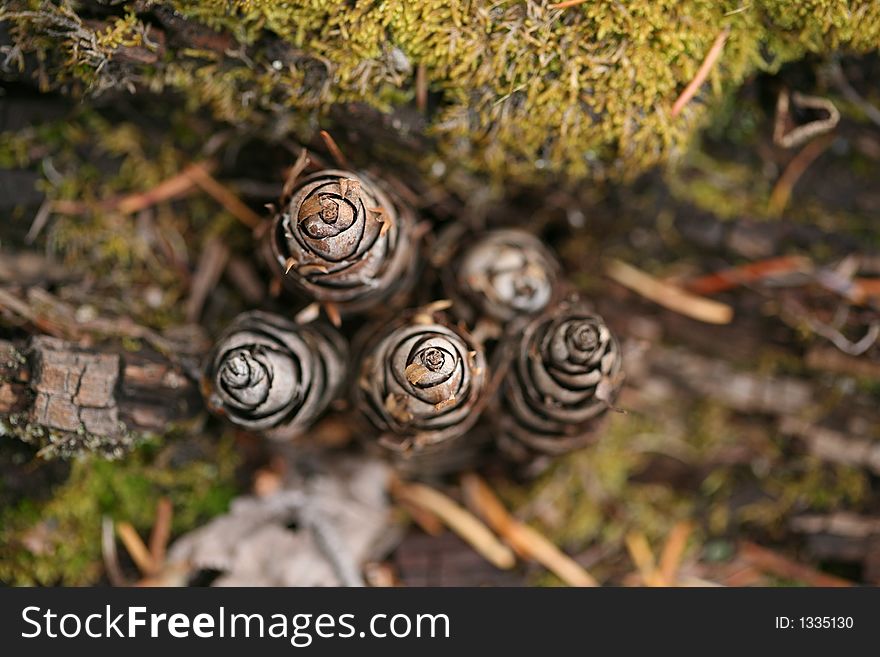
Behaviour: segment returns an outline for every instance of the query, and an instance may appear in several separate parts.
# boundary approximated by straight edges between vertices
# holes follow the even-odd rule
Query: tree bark
[[[102,453],[107,456],[120,456],[145,435],[154,432],[166,432],[170,426],[193,416],[202,408],[197,384],[177,366],[159,355],[150,353],[127,353],[120,350],[90,350],[56,338],[37,336],[22,344],[0,341],[0,420],[6,432],[41,446],[43,455],[68,457],[85,451]]]

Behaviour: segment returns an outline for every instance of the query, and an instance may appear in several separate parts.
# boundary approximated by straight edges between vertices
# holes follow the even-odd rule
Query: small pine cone
[[[374,338],[363,351],[355,393],[356,407],[379,434],[378,444],[405,470],[421,474],[447,472],[466,466],[483,445],[471,432],[486,402],[488,378],[483,348],[463,330],[452,325],[429,308],[406,317]]]
[[[223,334],[210,354],[203,380],[203,392],[208,408],[241,428],[261,432],[274,439],[290,439],[304,431],[326,408],[331,400],[339,393],[345,377],[345,364],[348,350],[342,337],[330,327],[322,324],[298,325],[276,315],[259,311],[251,311],[239,315]]]
[[[464,250],[453,266],[444,268],[447,293],[456,300],[455,310],[466,322],[473,323],[482,315],[500,322],[508,323],[518,318],[533,316],[542,312],[556,298],[559,288],[560,266],[556,258],[538,238],[524,230],[493,230]]]
[[[512,347],[511,364],[505,378],[501,405],[498,415],[501,428],[499,443],[503,451],[517,460],[524,460],[535,454],[559,455],[592,443],[599,425],[598,419],[612,404],[622,380],[620,348],[617,341],[601,318],[576,299],[567,299],[543,315],[532,320]]]
[[[283,212],[276,217],[266,237],[267,243],[266,255],[270,265],[288,289],[312,300],[335,304],[342,315],[357,314],[408,291],[414,281],[417,254],[414,233],[415,219],[412,211],[364,175],[342,170],[325,170],[305,178],[295,187]]]

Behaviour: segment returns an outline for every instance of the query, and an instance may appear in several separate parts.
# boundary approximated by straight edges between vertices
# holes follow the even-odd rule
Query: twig
[[[156,573],[158,569],[150,552],[137,532],[131,524],[127,522],[119,522],[116,527],[117,533],[122,541],[135,564],[142,573],[146,576],[150,576]]]
[[[864,468],[876,474],[880,474],[880,444],[868,437],[862,438],[852,437],[834,430],[819,426],[791,417],[786,417],[779,423],[779,431],[784,435],[797,437],[803,440],[809,453],[826,462],[839,463],[847,466]]]
[[[700,295],[709,295],[729,290],[740,286],[757,282],[767,278],[795,272],[809,271],[812,265],[810,260],[803,256],[782,256],[750,263],[717,272],[691,280],[685,283],[685,288],[692,293]]]
[[[874,278],[857,278],[852,281],[853,288],[852,295],[853,300],[859,303],[863,303],[868,299],[877,297],[880,298],[880,279]]]
[[[262,224],[262,218],[227,188],[216,180],[205,167],[197,164],[187,168],[188,177],[204,191],[212,197],[234,216],[251,229],[255,229]]]
[[[229,248],[219,237],[212,237],[207,242],[200,255],[199,261],[190,288],[190,294],[187,300],[185,313],[187,321],[193,323],[197,322],[202,311],[205,302],[210,294],[215,288],[225,268],[229,258]]]
[[[180,197],[193,191],[195,182],[192,173],[199,171],[207,172],[217,167],[215,162],[209,161],[193,163],[174,176],[160,183],[155,187],[145,192],[131,195],[122,198],[111,208],[125,214],[133,214],[148,207],[153,206],[160,202]]]
[[[499,569],[509,569],[515,565],[515,557],[510,548],[500,542],[483,523],[447,496],[425,485],[416,483],[395,482],[390,490],[394,496],[426,509],[441,519],[447,526],[458,534],[480,554]]]
[[[676,524],[669,533],[661,555],[658,570],[660,578],[665,586],[673,586],[677,580],[677,574],[693,527],[690,522],[683,521]]]
[[[794,148],[820,135],[825,134],[834,129],[840,121],[840,113],[834,104],[827,98],[806,95],[795,92],[791,93],[786,89],[782,89],[778,95],[776,113],[774,123],[773,140],[774,144],[786,148]],[[814,120],[800,125],[796,125],[790,111],[790,107],[792,103],[799,107],[823,111],[828,114],[827,118]],[[789,125],[793,127],[786,132]]]
[[[733,309],[727,304],[697,296],[671,284],[659,281],[646,273],[617,259],[610,261],[606,266],[606,273],[610,278],[650,300],[676,312],[707,323],[718,324],[726,324],[731,322],[733,317]]]
[[[118,587],[127,586],[127,582],[123,574],[119,563],[114,536],[114,524],[112,519],[105,515],[102,519],[102,554],[105,567],[105,571],[111,584]]]
[[[542,564],[566,583],[572,586],[591,587],[598,586],[598,582],[581,566],[534,529],[512,517],[486,483],[477,474],[469,473],[462,476],[461,481],[463,492],[468,505],[474,510],[522,557],[532,559]]]
[[[305,170],[310,161],[309,152],[303,147],[299,156],[294,164],[287,173],[283,187],[281,197],[282,203],[288,200],[299,178]]]
[[[106,200],[100,203],[97,208],[107,211],[113,211],[125,214],[133,214],[162,202],[183,197],[193,192],[196,188],[196,183],[190,174],[195,170],[202,170],[208,172],[216,168],[217,164],[212,159],[202,162],[194,163],[149,190]],[[51,210],[60,214],[75,215],[86,214],[92,210],[92,206],[83,202],[71,200],[60,199],[52,202]]]
[[[0,309],[5,308],[33,325],[41,331],[51,336],[61,338],[66,337],[64,329],[57,323],[34,312],[28,304],[11,293],[4,289],[0,288]]]
[[[846,354],[853,356],[858,356],[863,354],[869,350],[877,341],[880,336],[880,323],[876,322],[872,322],[869,326],[864,336],[856,342],[850,340],[835,328],[824,323],[813,317],[805,317],[806,320],[811,330],[830,341],[838,349]]]
[[[830,77],[835,85],[849,102],[859,107],[868,119],[878,126],[880,126],[880,109],[870,103],[859,94],[846,77],[839,62],[834,60],[829,67]]]
[[[714,65],[722,53],[724,45],[730,34],[730,28],[725,28],[715,39],[706,56],[695,76],[675,101],[669,115],[673,118],[677,117],[690,100],[695,96],[701,86],[705,81]]]
[[[859,377],[880,379],[880,362],[873,361],[862,357],[855,357],[847,355],[834,348],[817,346],[808,350],[805,361],[807,368]]]
[[[443,525],[441,520],[433,513],[422,507],[413,504],[403,499],[399,499],[400,504],[414,522],[427,534],[431,536],[438,536],[443,533]]]
[[[630,532],[625,539],[626,546],[632,560],[636,566],[644,584],[648,586],[653,586],[658,584],[657,572],[655,558],[644,534],[640,532]]]
[[[321,130],[320,135],[328,149],[332,157],[338,166],[344,169],[349,169],[350,167],[346,158],[336,142],[330,134],[325,130]]]
[[[549,4],[549,8],[554,9],[561,9],[574,6],[582,4],[588,0],[566,0],[566,1],[550,5]]]
[[[50,217],[52,209],[52,201],[45,198],[36,214],[29,230],[25,237],[25,243],[32,244],[36,239],[45,226]]]
[[[426,67],[423,63],[418,65],[416,72],[416,103],[418,111],[424,114],[427,110],[428,96],[427,71]]]
[[[740,545],[739,555],[747,562],[759,570],[781,577],[805,583],[812,586],[831,587],[844,587],[853,586],[851,582],[835,576],[826,574],[792,560],[769,549],[744,540]]]
[[[789,163],[772,190],[768,204],[768,212],[774,216],[778,216],[783,212],[789,201],[794,186],[809,167],[833,142],[836,137],[832,134],[826,134],[809,143],[801,149]]]
[[[157,503],[156,516],[152,530],[149,543],[149,551],[152,557],[153,562],[157,568],[161,568],[164,564],[166,551],[171,532],[173,516],[173,507],[170,499],[166,497],[161,497]]]

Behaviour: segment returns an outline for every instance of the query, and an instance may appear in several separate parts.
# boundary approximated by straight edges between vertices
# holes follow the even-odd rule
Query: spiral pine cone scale
[[[474,426],[485,403],[488,379],[483,349],[464,332],[441,321],[418,322],[410,318],[400,322],[382,334],[368,346],[360,366],[360,375],[355,392],[358,407],[375,431],[381,435],[380,445],[396,457],[415,462],[427,459],[443,459],[455,450],[469,451],[464,444],[469,430]]]
[[[288,289],[312,300],[335,303],[342,314],[359,313],[408,289],[414,281],[416,259],[414,230],[415,218],[412,210],[363,174],[339,170],[325,170],[307,177],[298,183],[284,212],[276,217],[267,236],[266,256],[270,265]]]
[[[309,426],[339,392],[344,380],[347,348],[341,336],[330,327],[319,324],[300,326],[271,313],[253,311],[239,315],[220,338],[209,356],[204,379],[205,399],[210,410],[229,419],[234,424],[245,429],[262,432],[271,438],[286,439],[294,437]]]
[[[491,231],[469,247],[456,259],[455,266],[447,268],[444,276],[447,291],[456,301],[456,312],[470,323],[482,315],[500,322],[508,322],[538,314],[551,304],[558,292],[561,267],[555,257],[536,236],[521,230],[506,229]]]
[[[598,420],[612,404],[621,380],[621,357],[618,342],[602,319],[579,302],[567,301],[529,323],[515,347],[514,360],[505,380],[500,421],[502,432],[502,446],[509,452],[535,451],[547,454],[561,454],[589,444],[595,436]]]

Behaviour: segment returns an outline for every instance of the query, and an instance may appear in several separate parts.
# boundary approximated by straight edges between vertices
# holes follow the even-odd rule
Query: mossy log
[[[51,337],[37,336],[22,344],[0,341],[0,422],[7,433],[39,445],[44,456],[69,456],[84,452],[95,452],[113,457],[123,455],[146,434],[167,432],[169,426],[191,417],[202,408],[197,385],[177,366],[157,355],[106,350],[102,351],[81,348],[71,343]]]
[[[717,101],[756,71],[770,71],[809,54],[875,51],[880,43],[880,4],[872,0],[762,0],[745,4],[737,0],[641,0],[625,3],[596,3],[560,8],[548,0],[515,2],[412,0],[278,3],[271,0],[61,0],[11,0],[0,13],[0,27],[6,24],[11,42],[4,47],[7,75],[34,77],[43,89],[61,89],[74,95],[171,91],[180,94],[190,110],[207,110],[217,119],[240,128],[262,128],[284,139],[292,133],[307,141],[319,123],[328,128],[330,119],[356,129],[359,117],[347,117],[346,107],[354,102],[388,113],[409,110],[421,119],[415,129],[433,138],[432,146],[420,154],[424,171],[471,171],[501,180],[532,184],[562,178],[625,179],[680,156]],[[695,96],[680,113],[672,109],[719,38],[724,52]],[[414,129],[397,120],[397,133]]]

